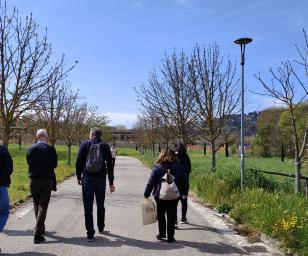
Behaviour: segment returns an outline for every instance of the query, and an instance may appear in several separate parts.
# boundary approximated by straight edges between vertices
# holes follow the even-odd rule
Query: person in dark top
[[[95,194],[97,209],[97,224],[99,233],[102,234],[105,227],[105,209],[104,205],[106,186],[106,173],[108,176],[110,193],[115,192],[114,177],[111,152],[109,145],[105,143],[103,143],[101,139],[102,133],[98,128],[92,128],[90,132],[90,139],[81,143],[77,157],[76,165],[77,183],[82,186],[82,193],[84,206],[85,220],[85,224],[87,232],[87,238],[89,242],[94,241],[94,237],[95,231],[93,225],[93,204],[94,196]],[[96,172],[91,171],[87,165],[91,148],[96,145],[97,143],[103,160],[102,165]]]
[[[36,223],[34,235],[34,244],[40,243],[45,241],[44,235],[45,231],[45,223],[51,192],[52,190],[56,190],[56,177],[54,169],[57,167],[57,154],[55,148],[47,144],[48,136],[48,132],[44,129],[39,129],[36,134],[36,143],[30,146],[27,150],[26,155],[26,159],[29,167],[30,189],[33,200],[36,220]]]
[[[149,179],[145,189],[144,196],[146,199],[150,196],[152,192],[157,204],[157,214],[159,233],[156,237],[159,240],[166,238],[166,214],[167,216],[167,242],[174,242],[176,214],[178,201],[180,197],[185,197],[188,193],[188,187],[187,178],[184,170],[181,164],[176,161],[175,154],[174,150],[168,149],[162,149],[157,161],[153,168]],[[171,174],[174,178],[174,181],[178,189],[179,193],[179,198],[172,200],[162,200],[160,196],[160,191],[162,179],[165,174],[169,169]]]
[[[11,182],[10,177],[13,171],[13,164],[12,159],[9,153],[9,152],[5,146],[0,145],[0,231],[1,233],[7,221],[9,214],[9,205],[8,186],[9,188]],[[1,253],[1,248],[0,251]]]
[[[184,167],[187,178],[187,181],[189,187],[189,175],[191,171],[191,162],[189,157],[187,153],[185,145],[183,143],[179,143],[176,147],[176,154],[180,162],[183,166]],[[180,202],[181,200],[182,210],[182,215],[180,223],[183,224],[188,224],[187,217],[187,210],[188,206],[187,205],[187,200],[188,196],[186,193],[185,197],[181,197]],[[176,228],[177,226],[177,220],[176,222]]]

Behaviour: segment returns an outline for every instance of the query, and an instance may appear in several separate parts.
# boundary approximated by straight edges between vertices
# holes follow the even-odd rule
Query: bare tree
[[[17,10],[15,9],[10,13],[7,8],[6,2],[0,2],[0,96],[0,117],[1,123],[4,129],[3,136],[3,144],[7,146],[9,142],[9,137],[11,132],[11,128],[14,122],[21,116],[34,109],[34,106],[46,91],[52,80],[59,74],[59,70],[62,70],[64,63],[64,55],[60,62],[50,66],[51,54],[51,46],[47,41],[47,29],[44,34],[40,39],[37,33],[38,25],[33,19],[32,14],[24,19],[20,18]],[[63,79],[69,69],[64,72],[56,78],[59,80]]]
[[[233,113],[239,102],[239,94],[237,88],[238,80],[234,78],[235,76],[235,69],[229,59],[225,60],[220,54],[219,48],[216,44],[211,46],[207,49],[196,46],[193,52],[189,66],[189,72],[192,85],[189,89],[194,92],[194,96],[196,103],[196,108],[193,109],[198,116],[198,120],[194,123],[202,140],[210,142],[212,152],[211,167],[212,172],[216,172],[216,152],[224,142],[223,140],[219,140],[219,138],[223,133],[223,129],[227,120]]]
[[[271,84],[265,82],[259,75],[255,76],[260,82],[265,90],[264,94],[277,100],[284,105],[288,109],[290,116],[290,121],[292,129],[294,153],[295,175],[295,194],[301,191],[301,170],[304,159],[306,148],[307,150],[308,136],[308,113],[304,112],[304,114],[299,116],[298,114],[303,102],[307,101],[308,91],[308,86],[303,81],[299,73],[295,68],[292,62],[286,61],[281,63],[281,66],[275,71],[270,67],[270,72],[272,79]],[[300,48],[297,44],[296,48],[299,55],[299,59],[293,61],[303,67],[304,71],[304,75],[308,76],[308,39],[305,30],[303,30],[304,38],[304,47]],[[304,130],[297,126],[302,122],[297,122],[301,119],[305,119],[303,121],[305,125]],[[300,130],[303,130],[303,135],[300,134]]]
[[[304,84],[300,79],[291,62],[289,61],[281,62],[281,66],[275,71],[270,67],[270,73],[272,77],[272,80],[270,84],[264,81],[260,76],[260,74],[255,76],[259,81],[262,85],[266,92],[261,95],[269,96],[277,100],[281,103],[286,106],[290,114],[292,127],[294,152],[295,176],[295,193],[300,192],[301,188],[301,174],[302,162],[303,158],[307,145],[308,121],[308,116],[306,112],[306,127],[304,130],[304,134],[302,142],[300,140],[299,130],[298,126],[297,121],[299,117],[296,114],[296,110],[307,97],[308,93],[307,88]],[[295,88],[302,89],[301,96],[298,95],[299,91]]]
[[[155,70],[150,72],[147,86],[143,85],[137,91],[139,102],[142,109],[147,113],[155,113],[155,115],[164,122],[168,128],[170,133],[180,140],[186,145],[194,141],[194,135],[191,131],[195,117],[193,110],[194,106],[194,96],[188,85],[190,83],[188,75],[187,64],[187,59],[184,53],[177,54],[175,50],[171,56],[165,55],[159,76]]]
[[[159,130],[158,121],[155,116],[151,115],[145,115],[143,116],[138,116],[138,119],[135,128],[137,131],[137,137],[141,146],[143,150],[151,150],[154,155],[155,153],[155,147],[159,140]]]
[[[64,141],[67,146],[68,150],[68,163],[70,166],[71,162],[71,149],[72,145],[77,144],[78,144],[80,140],[79,137],[81,131],[79,127],[83,126],[86,121],[88,113],[88,108],[86,103],[79,105],[77,102],[77,96],[79,96],[75,93],[71,92],[67,102],[67,107],[64,113],[63,117],[63,121],[60,126],[61,128],[61,136],[60,138]]]
[[[60,124],[63,118],[64,112],[69,108],[71,104],[72,98],[76,100],[79,93],[74,93],[71,91],[70,84],[68,81],[60,84],[58,80],[58,76],[54,76],[51,80],[50,84],[47,88],[46,93],[38,100],[38,104],[36,104],[35,108],[37,116],[41,125],[47,129],[49,136],[50,143],[54,146],[57,140],[58,140],[60,128]]]

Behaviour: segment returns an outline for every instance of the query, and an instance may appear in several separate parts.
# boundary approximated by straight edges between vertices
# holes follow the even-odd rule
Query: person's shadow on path
[[[175,250],[180,249],[185,247],[194,248],[203,253],[224,254],[232,254],[236,253],[241,254],[246,253],[238,248],[222,242],[216,243],[208,243],[198,242],[179,240],[173,243],[168,243],[164,241],[148,241],[131,238],[114,234],[106,230],[102,236],[96,236],[94,242],[88,242],[85,237],[71,237],[69,238],[56,235],[56,232],[46,232],[45,236],[47,239],[44,243],[46,244],[59,243],[90,247],[116,247],[127,246],[134,247],[147,250],[157,250],[155,251],[164,250]],[[7,230],[3,233],[5,233],[9,236],[32,236],[33,232],[30,230],[20,231],[22,230]],[[24,255],[30,255],[29,253]],[[45,256],[49,256],[48,254]]]
[[[32,252],[22,252],[20,253],[1,253],[2,256],[6,256],[7,254],[7,256],[11,255],[22,256],[56,256],[58,255],[48,253],[44,253]]]

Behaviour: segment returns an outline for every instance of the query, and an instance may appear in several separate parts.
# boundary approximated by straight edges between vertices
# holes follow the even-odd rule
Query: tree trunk
[[[295,192],[296,194],[300,192],[301,190],[301,163],[299,159],[295,161]]]
[[[284,144],[282,141],[281,146],[281,160],[283,163],[285,156]]]
[[[3,140],[3,145],[6,147],[8,147],[9,141],[11,130],[11,124],[9,123],[5,123],[4,125]]]
[[[215,173],[216,171],[216,153],[215,148],[215,144],[212,140],[211,144],[211,148],[212,152],[210,153],[212,153],[211,166],[211,172]]]
[[[296,119],[294,113],[294,111],[292,105],[290,105],[290,110],[292,122],[293,136],[294,143],[294,147],[295,153],[294,151],[295,177],[295,183],[294,190],[295,194],[299,193],[301,189],[301,162],[299,148],[299,142],[298,133],[296,125]]]
[[[67,145],[68,149],[68,165],[71,165],[71,145],[69,144]]]
[[[204,142],[203,151],[204,157],[206,154],[206,146],[207,148],[206,142]]]
[[[228,141],[226,136],[225,145],[225,157],[229,157],[229,146]]]

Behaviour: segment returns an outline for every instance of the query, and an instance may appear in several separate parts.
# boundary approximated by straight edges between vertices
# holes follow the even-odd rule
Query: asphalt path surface
[[[96,231],[94,242],[87,242],[84,224],[84,216],[81,191],[81,187],[77,184],[76,177],[72,177],[58,186],[58,191],[53,193],[49,206],[46,223],[46,242],[39,244],[33,244],[34,213],[31,200],[12,210],[7,224],[4,230],[0,235],[0,246],[2,250],[2,255],[48,256],[61,255],[70,255],[74,256],[81,255],[115,255],[119,256],[142,255],[174,255],[188,256],[207,255],[280,255],[270,246],[263,243],[248,243],[245,238],[238,235],[219,217],[211,210],[204,207],[190,198],[189,200],[188,219],[190,224],[180,224],[175,236],[177,242],[171,243],[156,240],[155,236],[158,232],[157,223],[143,226],[141,216],[141,203],[145,186],[151,170],[146,167],[139,161],[130,157],[116,157],[115,180],[116,192],[111,194],[107,189],[105,208],[106,206],[106,224],[105,233],[101,235]],[[96,224],[96,208],[94,208],[94,220]]]

